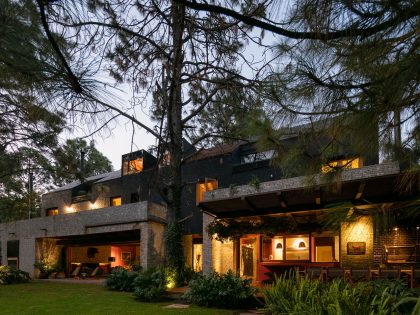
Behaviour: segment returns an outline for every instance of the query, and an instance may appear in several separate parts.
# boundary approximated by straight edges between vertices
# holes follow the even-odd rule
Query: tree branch
[[[268,31],[293,39],[307,39],[327,41],[328,40],[358,36],[366,37],[377,33],[395,25],[405,20],[416,17],[420,14],[420,5],[414,5],[412,9],[403,11],[398,15],[372,27],[364,28],[360,28],[359,24],[355,23],[344,29],[336,31],[324,33],[316,32],[307,32],[291,31],[263,21],[253,17],[242,14],[228,8],[216,5],[212,5],[207,3],[199,3],[194,1],[180,0],[175,0],[173,1],[195,10],[222,14],[231,17],[251,26],[255,26]]]

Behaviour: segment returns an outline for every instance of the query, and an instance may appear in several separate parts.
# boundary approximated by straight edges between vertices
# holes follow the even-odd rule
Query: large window
[[[110,198],[110,206],[121,206],[122,202],[121,201],[121,196],[118,196]]]
[[[317,233],[298,235],[291,235],[268,237],[262,237],[261,242],[261,255],[262,261],[269,261],[273,260],[278,261],[297,261],[328,262],[339,262],[339,237],[337,233],[329,232],[324,232],[322,233]]]
[[[275,155],[275,151],[273,150],[268,150],[270,151],[256,152],[248,153],[241,156],[241,163],[244,164],[248,163],[252,163],[260,161],[268,160],[272,159]]]
[[[203,250],[203,242],[202,238],[194,238],[193,241],[193,264],[192,266],[194,271],[199,272],[203,271],[202,270]]]
[[[339,236],[332,233],[325,232],[321,234],[312,234],[313,242],[313,262],[339,262]]]
[[[284,260],[284,249],[285,251],[284,242],[284,237],[282,236],[276,236],[273,238],[264,237],[262,240],[262,259],[263,261],[274,260]]]
[[[138,157],[129,159],[128,157],[123,160],[122,170],[123,176],[126,175],[135,174],[141,172],[143,169],[143,157]]]
[[[310,246],[309,245],[309,235],[295,235],[293,236],[286,236],[286,259],[289,260],[310,260],[309,250]]]
[[[196,184],[196,202],[197,204],[203,201],[204,195],[205,192],[208,191],[214,190],[218,188],[218,182],[216,179],[206,178],[204,179],[206,180],[200,182]]]
[[[59,214],[59,212],[58,208],[49,208],[51,209],[47,209],[46,212],[46,216],[54,216]]]
[[[350,159],[345,159],[332,161],[324,165],[322,165],[321,170],[323,173],[327,173],[335,170],[336,169],[342,169],[340,168],[347,169],[353,169],[363,167],[363,162],[361,158],[357,157],[358,158]]]

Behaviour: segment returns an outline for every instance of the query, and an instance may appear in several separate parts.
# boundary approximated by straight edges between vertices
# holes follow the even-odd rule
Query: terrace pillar
[[[140,224],[140,262],[141,266],[145,269],[152,267],[156,267],[163,264],[164,258],[164,225],[160,223],[149,221]]]
[[[0,265],[7,265],[7,240],[5,237],[0,239],[1,254],[0,259]]]
[[[207,230],[206,230],[208,225],[215,220],[214,219],[213,217],[205,213],[203,213],[203,274],[209,274],[213,271],[212,254],[212,239],[208,234]]]
[[[34,278],[34,274],[35,252],[36,254],[35,245],[36,243],[35,238],[23,238],[19,240],[19,269],[20,269],[29,273],[30,277]]]

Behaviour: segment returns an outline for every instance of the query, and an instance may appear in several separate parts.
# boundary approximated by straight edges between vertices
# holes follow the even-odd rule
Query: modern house
[[[320,169],[309,184],[306,176],[285,177],[281,170],[271,166],[270,161],[274,155],[274,151],[258,152],[252,142],[236,142],[198,151],[189,145],[182,171],[184,184],[181,214],[184,225],[184,250],[187,264],[195,270],[226,272],[230,269],[239,271],[242,276],[251,277],[256,281],[263,281],[267,273],[292,266],[322,266],[365,267],[383,263],[414,264],[419,262],[419,221],[397,226],[388,235],[376,235],[372,217],[376,210],[392,207],[403,207],[414,197],[419,195],[418,187],[406,195],[400,195],[395,188],[401,177],[401,169],[397,162],[379,163],[378,153],[368,156],[356,156],[350,151]],[[47,193],[42,198],[42,217],[0,224],[0,255],[2,264],[15,265],[35,276],[34,262],[46,260],[60,264],[67,275],[73,274],[82,266],[103,273],[108,273],[110,267],[138,264],[144,267],[154,266],[164,262],[164,245],[163,238],[166,221],[166,207],[156,186],[155,174],[160,165],[155,157],[144,150],[122,155],[121,170],[87,178],[82,182],[74,182]],[[333,203],[352,203],[367,215],[354,222],[342,224],[339,231],[325,230],[321,223]],[[217,234],[209,238],[207,226],[219,219],[226,219],[246,225],[260,228],[224,242],[217,241]],[[331,165],[345,166],[341,173],[340,183],[333,190],[331,183],[324,180],[323,173],[328,173]],[[292,135],[281,140],[291,144],[297,136]]]

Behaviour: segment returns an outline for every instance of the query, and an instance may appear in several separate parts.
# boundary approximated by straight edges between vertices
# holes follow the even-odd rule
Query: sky
[[[93,140],[96,148],[106,156],[112,163],[114,170],[121,169],[121,155],[142,149],[146,149],[155,144],[155,140],[153,136],[138,126],[134,126],[134,136],[133,133],[133,124],[124,117],[120,117],[110,123],[107,129],[86,138],[87,142]],[[108,92],[115,96],[115,100],[110,100],[110,102],[115,101],[119,108],[127,108],[127,113],[134,114],[138,120],[150,127],[154,127],[148,115],[149,109],[151,105],[151,97],[144,98],[144,103],[140,108],[136,108],[134,112],[130,105],[133,94],[132,89],[126,84]],[[74,129],[65,131],[61,136],[61,139],[64,143],[65,139],[83,137],[90,133],[89,126],[83,125]],[[251,43],[244,52],[244,55],[255,56],[257,61],[261,56],[261,47]],[[271,33],[267,32],[263,39],[263,44],[273,44],[279,41]],[[110,78],[105,75],[102,80],[110,82]],[[257,29],[254,32],[258,37],[261,31]],[[249,76],[248,70],[243,70],[244,75]]]

